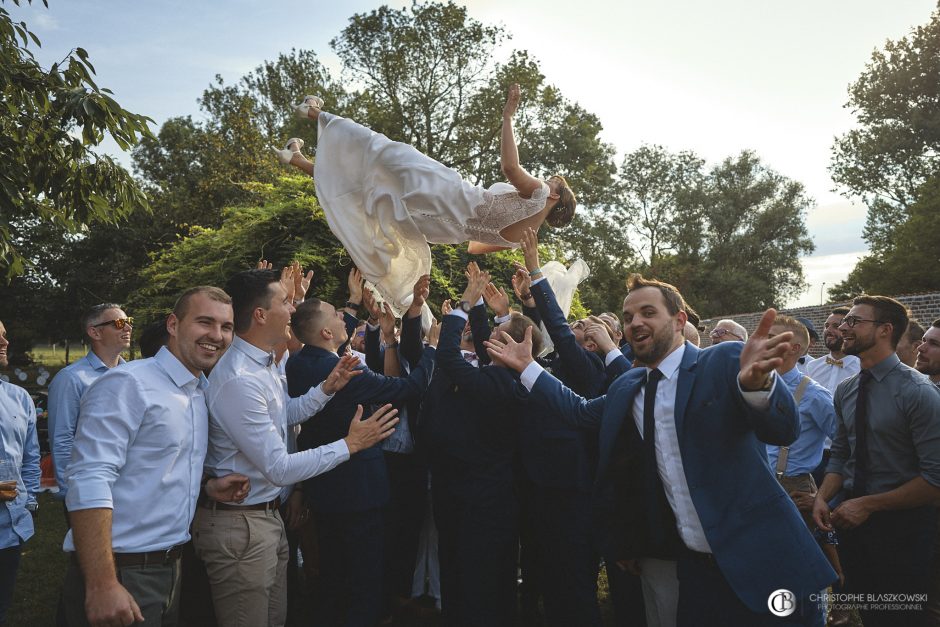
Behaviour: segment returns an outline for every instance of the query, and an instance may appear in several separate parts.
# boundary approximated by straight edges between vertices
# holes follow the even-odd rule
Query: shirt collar
[[[273,352],[267,352],[236,335],[230,347],[235,348],[262,366],[267,367],[273,364]]]
[[[869,370],[876,380],[880,381],[901,362],[896,353],[892,352],[889,356],[873,366]]]
[[[85,357],[85,358],[92,368],[97,371],[110,369],[97,355],[93,350],[89,350]],[[125,360],[119,356],[118,361],[118,365],[125,363]]]
[[[686,348],[684,341],[678,348],[674,350],[664,358],[657,368],[662,374],[665,379],[672,379],[679,368]],[[647,368],[647,373],[651,372],[652,368]]]
[[[181,388],[197,380],[197,387],[204,390],[208,383],[204,373],[200,373],[199,377],[195,377],[166,346],[162,346],[154,357],[154,359],[158,364],[167,374],[176,385]]]
[[[784,382],[790,385],[798,384],[798,383],[802,378],[803,374],[797,367],[793,367],[792,369],[780,375]]]

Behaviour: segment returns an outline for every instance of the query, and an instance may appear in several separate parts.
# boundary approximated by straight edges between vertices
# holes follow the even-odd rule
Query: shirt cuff
[[[475,306],[481,306],[485,304],[482,295],[474,305]]]
[[[754,409],[761,410],[767,409],[770,405],[770,397],[775,389],[778,378],[775,371],[771,373],[772,382],[769,390],[744,391],[740,384],[740,380],[736,377],[737,386],[742,395],[744,401]]]
[[[546,277],[544,275],[539,278],[534,280],[532,280],[530,285],[534,285],[546,280]]]
[[[350,457],[350,453],[347,445],[344,439],[341,439],[333,443],[337,457],[341,461],[347,461]]]
[[[544,369],[538,362],[533,361],[524,369],[520,376],[520,382],[530,393],[536,381]]]
[[[325,405],[327,401],[333,398],[334,394],[330,394],[326,393],[323,389],[324,382],[322,382],[319,384],[309,392],[309,400],[321,399]]]
[[[461,309],[458,308],[451,311],[450,315],[458,316],[464,320],[468,320],[468,314]]]
[[[372,331],[376,331],[380,329],[380,325],[378,324],[373,325],[367,322],[367,326],[368,330]]]
[[[511,320],[512,316],[512,314],[510,313],[503,316],[498,316],[494,317],[494,320],[497,325],[499,325]]]
[[[610,365],[619,357],[623,356],[622,352],[617,348],[611,350],[606,354],[605,359],[605,367]]]

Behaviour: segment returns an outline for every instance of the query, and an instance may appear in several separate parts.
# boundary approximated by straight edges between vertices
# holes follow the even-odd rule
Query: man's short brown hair
[[[872,296],[864,294],[854,298],[853,305],[870,305],[873,309],[876,322],[892,324],[891,346],[896,349],[898,342],[907,330],[909,320],[908,309],[900,302],[892,298],[884,296]]]
[[[291,328],[298,339],[305,344],[311,343],[320,326],[322,328],[322,320],[324,313],[321,308],[322,301],[314,297],[308,297],[300,304],[296,306],[295,311],[291,317]]]
[[[174,305],[172,312],[176,318],[182,320],[188,312],[191,299],[198,294],[204,294],[212,300],[225,304],[232,305],[232,300],[228,294],[218,287],[204,285],[190,288],[185,291],[179,296]]]
[[[542,335],[538,327],[531,318],[524,315],[514,315],[506,324],[505,331],[512,337],[514,341],[521,343],[524,339],[526,329],[532,327],[532,357],[539,357],[543,347],[543,340]]]
[[[675,315],[680,311],[688,312],[690,308],[676,287],[670,284],[653,279],[646,279],[640,274],[631,274],[628,278],[626,284],[628,291],[632,291],[648,287],[652,287],[658,289],[662,295],[666,304],[667,310],[670,315]]]
[[[830,314],[846,316],[849,312],[850,308],[845,306],[841,306],[835,308],[831,310]]]

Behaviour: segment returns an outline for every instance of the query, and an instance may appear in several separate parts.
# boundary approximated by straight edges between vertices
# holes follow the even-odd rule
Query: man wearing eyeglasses
[[[732,320],[725,319],[718,322],[710,333],[710,337],[713,345],[723,342],[730,341],[737,341],[746,342],[748,338],[747,331],[743,326]]]
[[[940,394],[926,377],[900,362],[894,350],[908,325],[908,311],[900,302],[884,296],[859,296],[840,326],[844,352],[860,357],[861,372],[840,384],[834,398],[837,417],[837,431],[827,472],[814,504],[814,521],[825,532],[838,527],[840,538],[839,550],[846,576],[846,592],[870,595],[913,594],[912,610],[885,610],[881,595],[868,606],[859,608],[865,626],[915,624],[923,621],[929,587],[930,567],[937,526],[936,506],[940,493]],[[846,498],[832,510],[829,503],[837,494]]]
[[[69,464],[81,399],[88,387],[103,374],[124,362],[121,353],[130,348],[133,318],[128,318],[119,304],[103,303],[92,307],[82,316],[81,323],[83,334],[87,336],[91,347],[88,353],[57,373],[50,384],[48,407],[49,413],[48,422],[56,479],[59,489],[56,498],[64,501],[67,491],[67,484],[65,480],[65,471]]]

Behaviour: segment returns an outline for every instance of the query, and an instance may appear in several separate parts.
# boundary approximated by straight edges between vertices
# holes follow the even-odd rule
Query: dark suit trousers
[[[610,600],[613,610],[615,627],[647,627],[645,605],[641,581],[638,576],[626,571],[621,570],[615,563],[606,563],[606,568]]]
[[[509,499],[497,504],[498,499],[488,499],[482,504],[467,486],[457,486],[441,480],[439,473],[432,478],[432,495],[435,520],[438,530],[442,612],[443,624],[447,627],[499,627],[515,625],[517,546],[518,539],[517,516],[511,485],[496,487],[496,491],[507,493]]]
[[[591,511],[590,494],[575,489],[534,486],[532,520],[536,535],[539,567],[546,624],[551,627],[567,627],[573,625],[585,627],[599,627],[601,623],[596,590],[598,559],[591,542]]]
[[[385,570],[386,594],[410,599],[419,538],[425,512],[428,481],[428,472],[426,462],[421,455],[384,452],[390,485],[390,500],[385,513],[386,540],[385,545]]]
[[[818,602],[805,599],[799,601],[793,614],[783,618],[772,615],[768,610],[762,613],[752,612],[737,596],[713,560],[702,559],[701,555],[687,552],[680,555],[677,565],[677,577],[679,581],[679,593],[677,615],[677,627],[771,627],[783,625],[812,625],[818,618]]]
[[[384,521],[383,510],[379,508],[352,513],[316,512],[320,560],[321,585],[317,593],[311,624],[315,627],[372,627],[380,620],[383,602],[383,565]]]
[[[930,590],[931,566],[937,530],[937,511],[931,506],[907,510],[873,513],[867,521],[855,529],[839,531],[839,552],[846,578],[845,592],[850,593],[883,594],[927,594]],[[866,627],[877,627],[883,625],[915,626],[925,623],[927,611],[890,611],[870,608],[859,612]],[[927,602],[921,604],[926,610]]]

